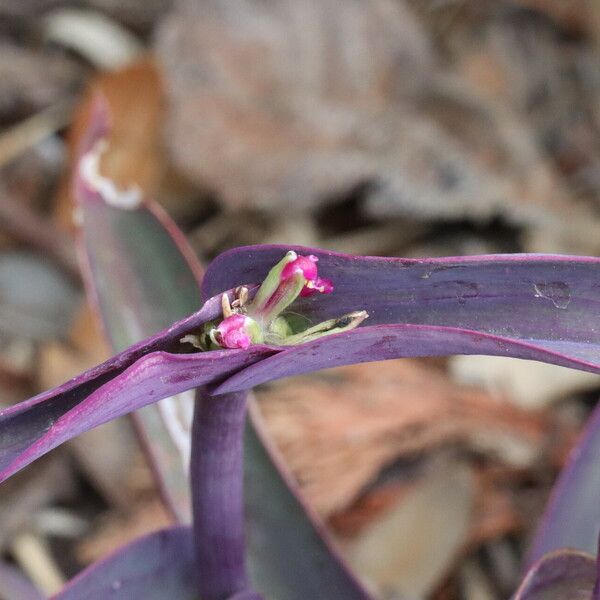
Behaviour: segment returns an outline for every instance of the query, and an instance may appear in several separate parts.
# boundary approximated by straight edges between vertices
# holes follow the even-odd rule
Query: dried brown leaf
[[[435,588],[457,559],[468,535],[475,489],[472,474],[467,466],[458,462],[449,462],[437,467],[415,484],[409,493],[347,544],[346,553],[352,565],[383,598],[424,598]]]
[[[444,374],[418,362],[406,360],[346,367],[314,376],[297,377],[272,385],[258,393],[261,408],[270,430],[306,494],[324,517],[347,506],[367,483],[374,479],[381,469],[401,457],[414,456],[448,444],[459,444],[500,459],[506,463],[521,466],[531,465],[539,455],[546,437],[547,419],[541,415],[516,408],[507,401],[475,388],[453,384]]]
[[[421,27],[401,3],[391,0],[340,3],[335,0],[279,0],[258,4],[245,0],[224,3],[213,0],[201,4],[182,1],[159,35],[158,51],[163,64],[171,110],[166,140],[176,163],[199,184],[219,192],[229,207],[281,207],[301,211],[319,201],[319,195],[352,188],[357,182],[375,175],[378,158],[369,159],[369,152],[388,151],[390,139],[399,139],[400,130],[389,123],[389,110],[421,86],[433,64],[431,47]],[[378,118],[381,127],[369,127],[370,118]]]
[[[569,191],[539,148],[537,134],[508,101],[501,105],[486,103],[487,94],[470,85],[458,66],[455,79],[440,68],[423,24],[401,0],[374,0],[355,2],[274,0],[257,5],[247,0],[203,3],[200,11],[194,3],[182,1],[159,34],[157,50],[162,61],[170,107],[166,140],[176,165],[198,184],[218,192],[228,208],[258,208],[289,217],[308,211],[328,199],[342,196],[361,186],[370,218],[406,217],[414,221],[465,220],[488,223],[499,216],[518,226],[534,227],[565,237],[568,249],[579,251],[582,240],[593,239],[598,220],[586,206],[574,206]],[[515,71],[507,69],[498,76],[495,89],[515,92]],[[568,211],[571,217],[566,224],[563,215]],[[477,48],[474,32],[471,47]]]

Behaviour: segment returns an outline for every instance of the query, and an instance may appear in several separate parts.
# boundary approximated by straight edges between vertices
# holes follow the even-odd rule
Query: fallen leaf
[[[474,495],[474,481],[468,466],[457,462],[452,462],[439,466],[417,483],[407,495],[345,547],[345,553],[351,564],[367,583],[385,599],[423,598],[437,586],[456,560],[468,534]]]
[[[514,466],[532,465],[539,457],[547,437],[548,417],[519,409],[506,400],[478,389],[452,383],[444,373],[418,361],[403,360],[358,365],[331,370],[318,375],[297,377],[276,383],[257,392],[261,409],[270,431],[307,496],[323,517],[347,506],[382,469],[402,457],[415,456],[448,444],[460,444]]]
[[[176,9],[159,31],[157,49],[162,64],[170,106],[166,141],[176,165],[197,183],[218,193],[228,207],[281,208],[298,213],[315,206],[323,193],[333,195],[380,174],[377,167],[402,134],[389,110],[397,110],[400,99],[420,88],[434,64],[431,45],[419,23],[402,3],[390,0],[374,0],[341,4],[333,0],[312,0],[300,3],[288,0],[259,4],[246,0],[223,3],[212,0],[199,6],[185,1],[176,3]]]
[[[165,141],[175,164],[198,185],[216,192],[230,211],[249,208],[294,218],[334,198],[347,196],[359,188],[368,219],[404,218],[419,222],[451,220],[488,224],[499,216],[517,227],[533,227],[562,236],[572,249],[596,239],[598,217],[587,205],[574,205],[570,191],[539,147],[538,131],[532,131],[523,115],[511,107],[491,103],[457,71],[446,75],[422,21],[401,0],[372,0],[341,5],[333,0],[311,0],[301,3],[282,0],[257,5],[247,0],[224,3],[204,2],[200,10],[193,2],[180,1],[158,34],[157,52],[163,66],[169,108]],[[514,89],[512,78],[505,89]]]
[[[596,375],[581,372],[557,366],[534,362],[508,358],[476,356],[457,356],[450,359],[450,372],[454,380],[463,384],[483,387],[491,393],[507,398],[521,408],[536,410],[544,408],[555,402],[574,394],[600,388],[600,378]]]

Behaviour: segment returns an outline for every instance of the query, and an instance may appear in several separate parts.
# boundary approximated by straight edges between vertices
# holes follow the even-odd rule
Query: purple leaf
[[[290,347],[269,357],[231,376],[212,391],[217,394],[242,390],[276,379],[337,366],[404,357],[442,356],[454,354],[473,354],[507,356],[540,361],[600,373],[600,362],[593,363],[577,360],[566,354],[560,354],[521,340],[481,333],[476,331],[445,327],[421,325],[380,325],[371,327],[363,327],[347,332],[329,336],[298,346]]]
[[[297,486],[262,427],[260,417],[251,404],[252,426],[247,427],[244,447],[245,457],[244,483],[246,519],[246,539],[250,579],[255,588],[265,594],[265,599],[292,600],[305,600],[309,598],[318,598],[322,600],[368,600],[372,598],[364,589],[333,547],[328,534],[318,517],[299,495]]]
[[[595,326],[600,316],[596,291],[599,260],[561,257],[495,257],[422,261],[364,258],[321,253],[322,273],[332,279],[338,287],[330,296],[309,297],[302,302],[305,313],[320,319],[358,308],[368,308],[372,325],[291,348],[254,346],[247,350],[232,350],[190,355],[171,355],[163,351],[182,351],[178,339],[204,322],[216,318],[220,311],[219,297],[212,298],[198,313],[173,325],[170,329],[133,347],[65,385],[0,413],[0,424],[11,431],[0,440],[0,477],[5,477],[64,440],[101,423],[163,397],[203,384],[215,384],[218,393],[245,389],[271,379],[344,364],[406,356],[438,355],[455,353],[492,354],[526,358],[600,372],[600,327]],[[261,277],[257,270],[264,261],[261,249],[233,251],[215,261],[206,276],[240,284],[245,280],[222,275],[228,271],[249,271],[244,277]],[[569,302],[565,309],[554,305],[559,301],[524,293],[536,280],[538,291],[551,274],[569,286]],[[479,293],[468,298],[447,293],[458,284],[447,274],[460,271],[461,282],[477,282]],[[272,261],[280,257],[282,250],[269,247],[264,251]],[[376,325],[394,319],[411,319],[419,323]],[[446,316],[451,326],[417,324],[424,321],[442,321]],[[431,279],[445,278],[442,285],[432,285]],[[151,394],[143,398],[141,390],[148,390]],[[155,376],[161,385],[152,385]]]
[[[600,305],[600,258],[519,254],[430,259],[379,258],[347,255],[310,248],[294,247],[299,254],[315,254],[320,258],[319,273],[334,281],[335,293],[325,296],[312,296],[294,304],[294,310],[320,320],[355,310],[368,310],[370,325],[408,323],[469,329],[540,344],[554,351],[560,351],[562,342],[567,342],[568,351],[575,358],[600,361],[600,331],[592,325],[597,322]],[[283,256],[288,246],[253,246],[224,252],[212,262],[203,281],[203,293],[210,296],[244,283],[261,281],[269,267]]]
[[[45,596],[16,568],[0,560],[0,597],[10,600],[45,600]]]
[[[273,378],[341,364],[394,357],[453,354],[490,354],[531,359],[597,372],[600,366],[600,259],[561,256],[509,255],[415,260],[350,256],[309,248],[295,247],[298,254],[314,254],[319,256],[319,273],[334,281],[335,291],[330,295],[305,298],[294,304],[294,311],[308,316],[316,322],[355,310],[368,310],[369,320],[357,330],[287,350],[281,356],[248,371],[222,386],[218,391],[232,391],[247,383],[257,384]],[[217,257],[209,267],[203,282],[203,292],[211,295],[243,283],[258,282],[288,248],[281,246],[260,246],[232,250]],[[280,360],[297,361],[291,367],[279,368]],[[345,342],[348,351],[346,360],[340,353]],[[272,368],[282,369],[271,376],[266,372]]]
[[[202,268],[182,233],[158,205],[143,197],[139,190],[119,190],[107,179],[94,187],[93,167],[84,167],[101,155],[98,149],[94,155],[94,149],[106,143],[109,128],[107,108],[101,98],[97,98],[93,107],[89,132],[83,144],[74,187],[80,218],[80,241],[84,248],[84,273],[90,297],[97,302],[107,336],[112,346],[118,351],[165,328],[201,306],[199,281],[202,277]],[[137,195],[137,202],[119,204],[119,196]]]
[[[577,445],[573,450],[567,464],[554,487],[550,500],[539,526],[528,559],[529,564],[539,559],[548,552],[565,547],[570,547],[591,553],[595,552],[600,530],[600,403],[589,420]]]
[[[530,569],[513,600],[597,600],[592,595],[596,579],[596,561],[592,556],[578,551],[565,549],[556,551],[546,555]]]
[[[57,600],[104,600],[108,598],[116,600],[164,600],[168,598],[179,600],[197,600],[197,583],[195,579],[193,553],[192,534],[190,528],[181,526],[158,531],[139,539],[85,570],[67,584],[65,588],[52,599]]]
[[[164,398],[223,378],[255,360],[259,360],[270,353],[269,349],[255,347],[245,351],[221,351],[183,355],[176,355],[163,352],[153,352],[139,359],[126,369],[108,379],[106,375],[97,378],[86,384],[81,382],[87,377],[87,373],[58,389],[0,412],[0,427],[4,432],[0,441],[0,482],[6,478],[58,445],[94,427]],[[103,383],[99,388],[91,387],[99,381]]]
[[[0,429],[4,432],[0,439],[0,481],[4,479],[58,445],[87,430],[163,398],[218,380],[275,351],[264,347],[253,347],[246,351],[227,350],[190,354],[170,354],[167,350],[181,350],[180,338],[188,331],[217,316],[220,310],[220,297],[205,303],[200,311],[147,340],[134,346],[57,388],[0,411]]]
[[[256,432],[257,420],[247,429],[245,444],[245,532],[242,521],[241,468],[241,447],[246,401],[246,392],[213,398],[200,393],[197,399],[198,405],[195,413],[191,472],[198,570],[204,574],[201,591],[203,598],[221,598],[236,589],[244,589],[248,586],[244,566],[244,533],[245,533],[251,585],[264,593],[266,598],[301,600],[307,598],[369,600],[369,596],[328,544],[323,529],[310,523],[306,516],[313,514],[282,483],[281,477]],[[211,540],[210,546],[203,545],[202,540]]]
[[[85,152],[92,152],[109,130],[109,119],[106,105],[102,97],[97,97],[92,107],[89,132],[82,146],[74,188],[80,221],[78,241],[83,250],[80,254],[87,294],[113,350],[118,351],[155,333],[199,308],[201,304],[199,283],[202,269],[182,233],[157,204],[143,197],[136,207],[123,208],[108,201],[85,178],[81,165],[86,163]],[[150,460],[166,505],[179,522],[190,522],[189,482],[187,474],[193,394],[182,394],[143,408],[133,415],[135,426]]]
[[[194,538],[197,572],[202,574],[199,591],[202,598],[219,600],[249,588],[246,566],[243,497],[243,435],[246,418],[248,392],[226,395],[216,399],[201,390],[197,390],[192,433],[192,450],[190,467]]]
[[[600,327],[595,327],[600,315],[595,294],[599,260],[558,257],[490,257],[414,263],[395,259],[367,259],[321,253],[324,273],[338,285],[334,294],[304,299],[305,313],[321,319],[352,309],[367,308],[371,314],[371,322],[376,324],[290,348],[254,346],[249,349],[184,355],[154,354],[157,350],[180,352],[179,338],[202,323],[219,316],[219,297],[213,298],[196,314],[173,325],[170,329],[133,347],[65,385],[0,413],[0,424],[11,429],[0,443],[0,477],[4,477],[73,435],[166,396],[203,384],[225,381],[214,389],[219,393],[246,389],[272,379],[343,364],[398,357],[464,353],[515,356],[600,372]],[[519,290],[533,281],[547,280],[550,272],[570,285],[569,306],[561,309],[544,297],[524,296]],[[445,264],[438,274],[441,278],[454,271],[455,261],[462,281],[479,281],[478,295],[468,298],[447,295],[453,280],[447,279],[442,286],[431,286],[432,262]],[[261,251],[253,248],[252,252],[227,253],[237,260],[218,259],[207,275],[235,269],[248,260],[248,271],[261,263]],[[409,318],[411,310],[415,321],[440,321],[446,315],[451,326],[412,324],[376,325],[392,319]],[[154,386],[151,377],[157,377],[161,385]],[[429,277],[422,279],[426,263]],[[152,392],[143,398],[141,390]]]

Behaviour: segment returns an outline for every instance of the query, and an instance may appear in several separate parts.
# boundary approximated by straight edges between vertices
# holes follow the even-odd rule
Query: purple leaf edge
[[[600,452],[600,404],[598,404],[589,418],[577,443],[571,452],[567,463],[554,486],[530,548],[526,563],[530,565],[541,559],[545,554],[564,546],[575,546],[581,551],[592,551],[592,547],[581,547],[585,545],[577,539],[576,530],[568,525],[573,516],[571,498],[573,494],[580,495],[583,489],[590,480],[587,471],[597,465]],[[596,527],[596,535],[600,536],[598,529],[600,525],[600,503],[598,489],[591,490],[595,501],[595,513],[582,515],[579,510],[576,516],[577,521],[584,519],[585,528]]]
[[[533,564],[527,573],[512,600],[533,600],[552,597],[540,596],[536,594],[552,590],[552,586],[564,583],[566,581],[572,580],[577,589],[581,592],[581,578],[586,589],[590,594],[590,600],[597,600],[598,580],[598,568],[596,559],[591,554],[572,549],[561,549],[546,554]],[[563,600],[557,596],[556,600]]]
[[[130,585],[138,585],[138,591],[148,588],[147,584],[141,582],[155,578],[165,569],[164,562],[160,562],[147,573],[141,572],[135,573],[135,566],[140,566],[140,555],[150,554],[151,560],[159,555],[163,561],[170,559],[171,569],[178,571],[189,581],[194,581],[192,531],[189,526],[178,525],[166,528],[144,535],[112,552],[101,560],[87,567],[67,583],[60,592],[51,598],[51,600],[78,600],[83,590],[88,594],[96,594],[89,599],[100,600],[109,594],[117,600],[121,598],[125,600],[132,598]],[[122,568],[132,556],[136,558],[133,571],[133,575]]]

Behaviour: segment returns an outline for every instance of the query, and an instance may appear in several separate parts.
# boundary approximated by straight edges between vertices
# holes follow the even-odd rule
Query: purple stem
[[[192,435],[191,480],[194,538],[200,597],[204,600],[224,600],[239,593],[249,591],[245,565],[243,502],[243,440],[248,392],[238,392],[212,397],[203,389],[197,390]]]

